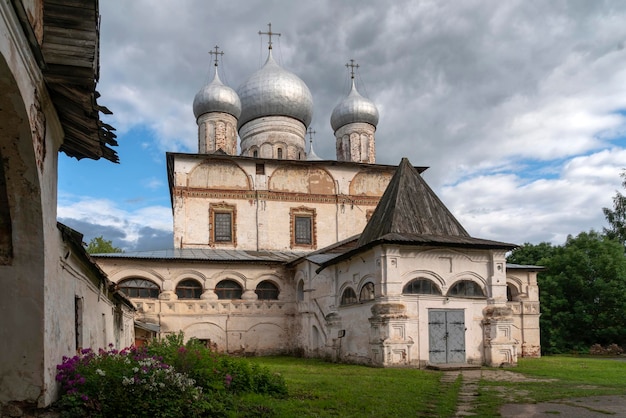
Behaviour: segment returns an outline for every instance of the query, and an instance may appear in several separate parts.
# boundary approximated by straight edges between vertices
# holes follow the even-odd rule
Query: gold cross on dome
[[[350,62],[344,65],[348,68],[350,68],[351,78],[352,79],[354,79],[355,69],[357,69],[359,68],[359,64],[355,64],[355,63],[354,59],[350,59]]]
[[[213,56],[214,55],[215,55],[215,59],[214,66],[217,67],[218,65],[218,56],[223,56],[224,54],[224,52],[223,51],[219,51],[219,47],[216,45],[214,48],[215,51],[209,51],[209,54]]]
[[[275,35],[279,37],[281,36],[281,33],[272,32],[272,27],[271,29],[272,24],[270,23],[268,23],[269,30],[267,31],[269,32],[263,32],[259,31],[258,34],[261,35],[268,35],[269,39],[268,46],[269,44],[269,48],[267,49],[271,50],[272,48],[272,36]]]

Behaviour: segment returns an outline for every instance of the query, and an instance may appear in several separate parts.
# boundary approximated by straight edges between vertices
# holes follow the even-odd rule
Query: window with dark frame
[[[277,286],[273,283],[269,281],[263,281],[258,284],[255,290],[259,300],[277,300],[279,295],[279,290]]]
[[[232,229],[232,212],[214,212],[214,242],[233,242]]]
[[[362,302],[371,300],[375,299],[375,288],[373,283],[369,282],[364,285],[361,289],[359,297],[359,301]]]
[[[295,215],[295,243],[297,244],[312,245],[312,220],[311,216],[303,215]]]
[[[241,286],[236,281],[227,279],[219,282],[216,286],[214,291],[217,295],[219,299],[241,299],[242,293],[243,291]]]
[[[277,158],[279,159],[283,159],[283,152],[282,148],[278,148],[277,151]]]
[[[403,290],[403,294],[423,294],[442,295],[441,291],[435,283],[431,280],[424,278],[420,278],[411,281],[404,286]]]
[[[291,248],[299,248],[297,247],[312,249],[316,247],[316,209],[301,206],[301,207],[290,208],[290,224]]]
[[[352,288],[348,287],[344,291],[342,295],[340,304],[342,305],[346,305],[355,304],[358,302],[357,297],[355,292]]]
[[[148,280],[144,279],[136,278],[124,280],[118,284],[119,289],[129,298],[150,298],[157,299],[160,292],[159,287],[154,283]]]
[[[448,292],[449,296],[461,297],[470,298],[484,298],[485,295],[481,286],[474,282],[469,280],[463,280],[456,283],[452,286]]]
[[[236,206],[225,202],[219,203],[211,203],[209,207],[209,245],[221,245],[236,246],[237,244],[236,231]]]
[[[179,299],[200,299],[200,297],[203,292],[202,285],[195,280],[191,279],[185,279],[178,284],[176,288],[176,294]]]

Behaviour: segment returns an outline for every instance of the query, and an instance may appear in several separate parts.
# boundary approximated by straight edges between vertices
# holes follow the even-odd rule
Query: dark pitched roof
[[[358,242],[358,247],[382,238],[388,234],[401,234],[439,236],[468,238],[471,237],[430,188],[422,178],[417,170],[412,166],[407,158],[403,158]]]
[[[467,232],[421,177],[419,172],[410,163],[407,158],[403,158],[370,219],[354,248],[331,259],[322,260],[318,273],[328,266],[338,263],[377,245],[385,244],[431,246],[454,248],[492,249],[511,250],[517,246],[513,244],[471,237]]]

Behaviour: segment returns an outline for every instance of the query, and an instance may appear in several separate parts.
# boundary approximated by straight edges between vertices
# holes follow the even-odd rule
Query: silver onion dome
[[[199,91],[194,98],[193,109],[196,119],[203,114],[211,112],[220,112],[227,113],[239,119],[242,109],[239,97],[233,89],[223,84],[220,79],[217,72],[217,67],[215,67],[215,74],[213,80]]]
[[[351,90],[348,96],[337,105],[334,109],[331,116],[331,126],[335,132],[340,128],[350,123],[354,123],[361,122],[370,124],[376,127],[379,119],[379,114],[377,109],[372,101],[360,95],[357,90],[353,78]]]
[[[237,89],[242,105],[242,112],[238,122],[238,129],[253,119],[268,116],[285,116],[294,118],[301,121],[307,128],[311,122],[313,105],[312,95],[304,82],[294,74],[280,67],[273,58],[270,50],[268,58],[263,67],[254,73]]]

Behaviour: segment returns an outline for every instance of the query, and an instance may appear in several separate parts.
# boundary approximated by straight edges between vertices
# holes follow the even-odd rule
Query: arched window
[[[485,296],[481,286],[474,282],[469,280],[463,280],[454,284],[447,294],[450,296],[470,298],[484,298]]]
[[[341,305],[347,305],[354,304],[358,302],[357,299],[356,294],[352,288],[348,287],[344,291],[341,298]]]
[[[372,300],[375,298],[375,291],[374,284],[370,282],[367,282],[361,289],[359,299],[360,302]]]
[[[419,278],[411,281],[404,286],[403,290],[403,294],[421,294],[442,295],[441,291],[435,283],[431,280],[423,278]]]
[[[257,285],[255,292],[258,296],[258,300],[277,300],[279,295],[279,290],[277,286],[273,283],[269,281],[263,281]]]
[[[253,153],[253,157],[257,158],[258,156],[258,150],[254,150]]]
[[[179,299],[199,299],[203,291],[202,285],[195,280],[191,279],[185,279],[178,284],[176,288],[176,294]]]
[[[278,159],[282,159],[283,157],[283,152],[282,148],[278,148],[277,151],[277,157]]]
[[[516,287],[512,284],[508,283],[507,286],[507,301],[511,302],[516,300],[519,292],[518,291]]]
[[[218,283],[215,288],[215,292],[219,299],[241,299],[242,293],[242,288],[236,281],[230,280],[223,280]]]
[[[305,281],[301,280],[298,282],[297,289],[297,300],[300,301],[304,301],[304,282]]]
[[[159,287],[153,282],[145,279],[137,278],[132,278],[121,281],[118,285],[119,289],[129,298],[158,298],[160,291]]]

